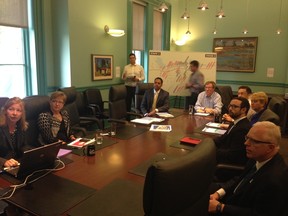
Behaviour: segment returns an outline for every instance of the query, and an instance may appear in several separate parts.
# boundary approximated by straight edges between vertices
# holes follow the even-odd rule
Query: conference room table
[[[128,131],[131,128],[143,128],[147,129],[141,133],[128,139],[119,139],[115,137],[104,137],[104,141],[107,140],[113,141],[116,143],[96,151],[95,156],[82,156],[72,153],[65,155],[65,159],[69,161],[64,169],[49,174],[60,178],[69,180],[69,182],[74,182],[84,187],[90,188],[96,191],[100,190],[107,185],[117,179],[123,179],[143,184],[146,179],[142,176],[136,175],[129,172],[131,169],[148,160],[156,154],[162,152],[168,155],[179,156],[187,154],[191,150],[186,150],[183,148],[177,148],[169,146],[174,143],[179,143],[181,138],[188,136],[193,136],[202,131],[196,129],[214,120],[212,116],[207,117],[191,115],[181,109],[172,109],[171,112],[176,116],[173,118],[169,118],[159,124],[168,124],[172,126],[172,132],[155,132],[149,131],[150,125],[130,124],[126,126]],[[29,204],[25,203],[25,207],[20,203],[23,202],[21,197],[21,202],[17,203],[19,199],[15,201],[13,198],[8,201],[31,214],[36,214],[29,208]],[[0,187],[6,187],[10,184],[7,180],[0,178]],[[18,195],[20,194],[23,189],[19,189]],[[43,197],[48,196],[48,194],[43,194]],[[64,211],[61,215],[67,215]],[[45,182],[42,187],[46,187]],[[70,209],[76,205],[68,207]],[[204,133],[200,136],[206,136]],[[39,198],[36,196],[35,200]],[[91,190],[88,194],[90,195]]]

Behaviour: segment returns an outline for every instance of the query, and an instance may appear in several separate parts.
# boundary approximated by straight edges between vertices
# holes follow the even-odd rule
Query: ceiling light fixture
[[[246,21],[245,21],[247,25],[248,21],[248,17],[249,5],[249,0],[246,0]],[[248,30],[245,26],[244,29],[242,32],[244,34],[248,34]]]
[[[279,35],[283,32],[282,31],[280,27],[281,26],[281,22],[282,8],[282,0],[280,2],[279,20],[278,21],[278,29],[276,30],[276,34]]]
[[[203,11],[207,10],[208,8],[209,10],[208,5],[204,0],[201,0],[198,7],[196,8],[202,10]]]
[[[217,18],[215,18],[215,20],[214,29],[212,33],[215,35],[216,33],[217,35]]]
[[[185,10],[182,16],[180,17],[184,19],[189,19],[190,17],[189,13],[187,11],[187,0],[186,0],[185,9]]]
[[[216,15],[216,17],[218,17],[220,19],[226,17],[224,13],[223,6],[223,0],[221,0],[220,10],[219,11]]]
[[[166,12],[164,11],[168,10],[168,6],[164,3],[166,2],[162,2],[159,8],[159,10],[162,12]]]
[[[106,33],[114,37],[120,37],[125,35],[125,31],[120,29],[109,29],[108,25],[105,25],[104,28],[105,33]]]

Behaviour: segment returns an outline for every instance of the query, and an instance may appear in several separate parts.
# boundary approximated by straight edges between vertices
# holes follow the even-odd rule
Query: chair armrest
[[[86,129],[82,127],[72,126],[71,129],[74,130],[79,131],[83,133],[83,136],[86,136],[87,134],[87,133]]]
[[[226,169],[227,170],[243,171],[245,167],[244,166],[229,164],[217,164],[216,166],[216,170]]]
[[[91,111],[92,115],[95,116],[96,114],[96,112],[95,107],[89,105],[88,104],[87,109]]]
[[[103,129],[103,125],[101,121],[97,118],[93,117],[80,117],[80,121],[83,120],[94,121],[100,129]]]
[[[116,123],[125,124],[129,124],[129,122],[124,120],[114,119],[108,119],[108,122]]]
[[[130,115],[142,118],[144,116],[142,114],[138,113],[131,112],[127,112],[127,115]]]
[[[101,113],[102,112],[99,106],[100,105],[94,104],[89,104],[89,107],[93,107],[96,113]]]

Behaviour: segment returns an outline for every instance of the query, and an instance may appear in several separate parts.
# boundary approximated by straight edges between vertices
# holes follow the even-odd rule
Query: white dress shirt
[[[144,80],[145,80],[145,76],[143,67],[141,65],[133,64],[135,65],[129,64],[124,67],[124,70],[122,75],[122,79],[125,80],[125,85],[128,86],[134,87],[136,86],[138,82],[137,81],[133,81],[134,76],[135,77],[139,79],[139,83],[140,82]]]

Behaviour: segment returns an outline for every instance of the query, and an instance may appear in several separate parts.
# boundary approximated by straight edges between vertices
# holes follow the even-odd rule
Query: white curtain
[[[145,6],[135,3],[133,3],[133,50],[144,50],[144,28],[145,10]]]
[[[27,0],[0,0],[0,25],[18,27],[24,28],[28,27],[28,19],[27,4]]]

